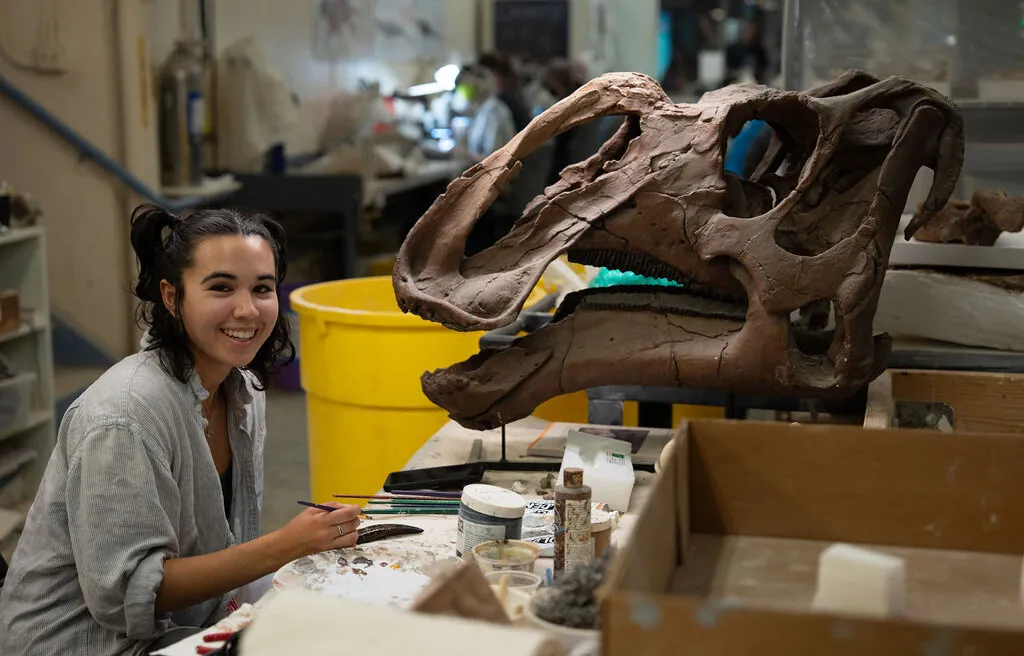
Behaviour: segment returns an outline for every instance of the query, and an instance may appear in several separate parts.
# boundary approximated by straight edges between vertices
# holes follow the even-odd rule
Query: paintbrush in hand
[[[458,502],[461,498],[461,493],[455,493],[455,496],[443,496],[419,494],[374,494],[366,495],[344,494],[337,494],[331,495],[335,498],[346,499],[399,500],[447,501],[454,501]]]

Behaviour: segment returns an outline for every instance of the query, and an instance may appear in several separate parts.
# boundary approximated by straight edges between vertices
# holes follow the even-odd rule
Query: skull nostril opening
[[[792,313],[790,317],[791,335],[794,344],[799,351],[805,355],[812,356],[826,356],[834,340],[836,325],[835,304],[829,299],[820,299],[808,303]]]

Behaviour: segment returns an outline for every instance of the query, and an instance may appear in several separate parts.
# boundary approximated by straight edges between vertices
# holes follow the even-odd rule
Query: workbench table
[[[464,428],[450,420],[415,453],[403,469],[407,470],[465,463],[476,439],[482,439],[484,445],[479,460],[496,461],[501,457],[501,430],[477,431]],[[367,527],[379,522],[399,523],[422,527],[425,533],[404,538],[404,542],[413,543],[442,557],[449,555],[454,559],[457,530],[457,515],[384,515],[365,521],[362,526]],[[524,461],[554,461],[550,458],[526,457],[526,450],[552,423],[532,416],[506,426],[506,457],[509,462]],[[635,483],[627,512],[620,514],[611,536],[613,546],[626,539],[651,488],[654,474],[637,470]],[[537,489],[546,472],[488,471],[481,482],[511,490],[516,482],[522,483],[527,490],[522,495],[527,501],[540,499]],[[535,573],[546,578],[546,570],[553,567],[553,558],[542,558],[536,562]],[[366,514],[373,516],[367,506]]]
[[[403,469],[413,469],[466,463],[475,439],[482,439],[483,446],[480,459],[486,461],[499,460],[501,452],[501,430],[476,431],[463,428],[454,421],[449,421],[417,451]],[[379,522],[399,523],[422,527],[423,534],[399,537],[395,542],[432,552],[438,555],[440,559],[455,558],[455,545],[457,530],[457,515],[387,515],[363,522],[363,528]],[[553,461],[549,459],[526,457],[526,450],[552,423],[532,416],[506,426],[506,456],[509,461]],[[637,471],[628,511],[620,516],[612,534],[612,545],[620,544],[627,538],[648,495],[655,475],[644,471]],[[546,472],[525,472],[504,471],[486,473],[482,482],[510,489],[517,480],[524,484],[527,490],[523,497],[528,500],[541,498],[535,492]],[[157,652],[169,656],[194,656],[196,644],[202,644],[202,634],[216,631],[212,628]],[[553,567],[553,558],[539,558],[534,571],[544,578],[547,569]],[[271,591],[257,606],[272,596]]]

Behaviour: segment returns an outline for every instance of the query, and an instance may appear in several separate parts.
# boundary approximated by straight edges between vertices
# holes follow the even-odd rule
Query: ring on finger
[[[339,524],[335,526],[337,526],[339,537],[343,537],[345,535],[345,531],[344,530],[343,525]]]

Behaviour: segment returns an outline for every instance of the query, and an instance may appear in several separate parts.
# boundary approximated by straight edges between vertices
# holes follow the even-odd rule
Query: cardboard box
[[[678,653],[799,655],[888,654],[1024,654],[1024,608],[1020,594],[1024,532],[1024,439],[1013,435],[881,429],[725,421],[696,421],[680,425],[673,457],[659,476],[628,541],[615,556],[602,589],[604,632],[602,651],[607,656]],[[820,552],[837,541],[879,548],[907,559],[907,610],[901,619],[875,619],[810,611]]]
[[[5,290],[0,292],[0,334],[17,331],[21,326],[20,297],[18,292],[14,290]]]

